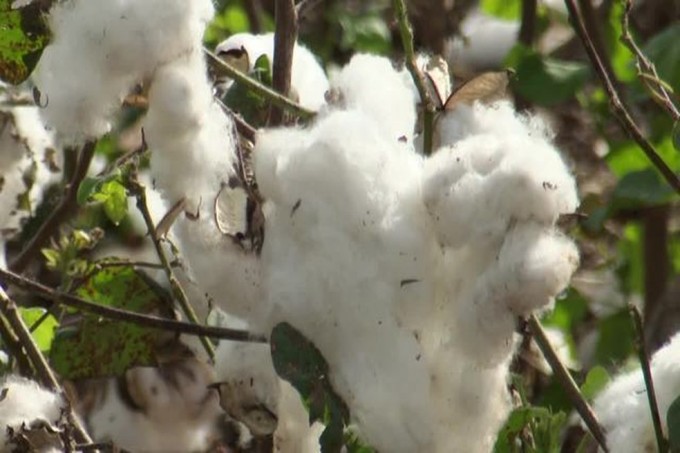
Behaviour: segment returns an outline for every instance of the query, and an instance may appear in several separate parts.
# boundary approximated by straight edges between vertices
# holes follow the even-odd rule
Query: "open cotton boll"
[[[380,265],[395,260],[413,261],[414,256],[398,253],[404,249],[411,251],[411,244],[398,243],[412,237],[392,230],[408,226],[400,222],[400,205],[418,185],[419,157],[385,136],[374,118],[358,109],[330,113],[309,130],[268,131],[260,133],[254,154],[255,169],[263,195],[272,202],[267,221],[267,236],[262,253],[264,283],[268,303],[272,306],[271,325],[284,320],[293,324],[319,348],[332,370],[331,379],[335,388],[349,406],[353,417],[368,442],[382,451],[428,451],[431,439],[431,425],[428,410],[428,374],[424,366],[419,366],[419,346],[411,331],[400,328],[396,314],[402,280],[428,278],[418,261],[413,274],[401,275],[392,272],[397,266]],[[414,232],[413,237],[419,238],[423,232]]]
[[[13,375],[9,375],[0,381],[0,391],[4,397],[0,399],[0,451],[13,451],[9,442],[8,428],[11,428],[20,433],[23,424],[29,429],[35,422],[44,422],[52,426],[56,425],[59,421],[66,406],[61,396],[43,388],[35,382],[25,378]],[[57,448],[47,447],[38,450],[44,452],[58,452]]]
[[[404,71],[398,72],[387,58],[364,54],[354,56],[344,68],[334,76],[331,82],[331,87],[341,93],[341,102],[349,109],[357,109],[374,119],[379,125],[388,139],[398,141],[401,137],[405,137],[412,144],[416,114],[411,80],[404,76]]]
[[[43,113],[49,124],[55,128],[64,140],[74,142],[97,137],[106,133],[122,99],[133,86],[152,74],[158,65],[172,60],[185,53],[200,49],[203,29],[214,13],[211,0],[200,0],[187,3],[175,0],[72,0],[56,4],[50,12],[49,21],[54,40],[45,50],[35,71],[34,79],[46,101]]]
[[[593,407],[607,434],[607,444],[611,452],[624,453],[652,452],[656,450],[656,443],[647,394],[642,371],[639,369],[616,377],[594,401]],[[665,415],[673,402],[680,394],[680,334],[676,334],[669,343],[654,354],[650,364],[663,431],[668,435]]]
[[[477,103],[472,107],[460,106],[445,116],[438,125],[447,144],[427,161],[423,191],[425,202],[434,221],[440,240],[444,244],[456,247],[470,241],[486,241],[502,236],[511,220],[530,220],[548,224],[554,223],[559,215],[574,212],[578,203],[574,179],[569,173],[557,150],[553,147],[538,120],[520,117],[507,101],[487,106]]]
[[[305,46],[295,43],[291,72],[291,91],[297,95],[299,104],[304,107],[313,110],[318,110],[325,102],[325,94],[329,88],[327,78],[316,57]],[[253,70],[257,59],[263,55],[267,56],[271,66],[273,62],[274,48],[274,34],[270,33],[258,35],[247,33],[239,33],[231,36],[216,47],[216,53],[221,54],[233,51],[246,50],[249,63],[249,70]]]

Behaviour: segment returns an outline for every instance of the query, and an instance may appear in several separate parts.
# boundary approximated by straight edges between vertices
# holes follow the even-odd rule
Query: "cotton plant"
[[[210,1],[71,1],[54,6],[50,21],[55,38],[39,63],[36,78],[39,90],[49,101],[43,115],[63,141],[80,142],[106,134],[123,97],[137,84],[148,86],[149,109],[142,123],[151,153],[151,175],[169,205],[182,208],[173,227],[183,254],[199,287],[231,316],[241,319],[254,332],[267,334],[282,321],[294,326],[319,349],[330,366],[330,383],[347,405],[361,438],[380,451],[488,452],[511,407],[507,386],[516,319],[546,309],[565,286],[579,261],[575,246],[554,228],[558,216],[574,212],[577,202],[574,180],[553,145],[548,129],[536,118],[517,114],[509,103],[458,105],[438,121],[441,148],[428,158],[415,150],[416,98],[407,73],[380,56],[357,55],[329,81],[329,103],[319,97],[326,80],[316,60],[302,47],[295,48],[292,85],[300,102],[319,109],[311,124],[259,130],[251,161],[260,199],[256,199],[243,176],[242,150],[230,120],[215,102],[201,48],[201,34],[213,11]],[[228,386],[224,405],[233,416],[274,434],[284,451],[315,451],[319,429],[306,427],[300,400],[291,387],[275,375],[266,345],[231,345],[219,347],[216,381]],[[217,49],[270,55],[273,36],[240,36]],[[256,245],[252,230],[258,212],[265,239]],[[241,380],[254,383],[246,389],[234,385]]]

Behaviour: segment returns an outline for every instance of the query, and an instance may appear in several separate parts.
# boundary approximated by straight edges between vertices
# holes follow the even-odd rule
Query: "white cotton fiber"
[[[134,85],[151,76],[158,65],[171,61],[186,53],[199,50],[203,29],[214,13],[211,0],[200,0],[189,2],[161,0],[70,0],[56,4],[52,9],[49,18],[53,39],[44,52],[35,71],[34,79],[46,103],[43,113],[49,125],[54,127],[64,140],[75,142],[104,135],[110,129],[112,119],[123,98]]]
[[[52,135],[45,129],[36,107],[16,107],[5,111],[0,111],[0,267],[5,268],[5,257],[4,242],[19,233],[26,220],[33,215],[43,199],[44,192],[49,185],[60,180],[62,165],[62,153],[55,148]]]
[[[19,433],[23,424],[28,428],[34,423],[42,421],[54,427],[61,418],[62,411],[66,407],[64,402],[60,396],[43,388],[35,382],[18,376],[9,375],[0,381],[0,392],[3,396],[0,400],[0,451],[11,451],[7,429],[11,427]],[[50,448],[42,451],[56,451],[56,449]]]
[[[296,43],[294,48],[291,77],[291,91],[295,94],[300,105],[311,110],[318,110],[325,102],[325,95],[329,87],[326,76],[316,57],[303,45]],[[239,33],[231,36],[217,46],[215,50],[217,54],[243,49],[248,53],[249,70],[253,70],[257,59],[263,55],[267,56],[271,65],[273,64],[274,46],[274,34],[270,33],[258,35],[247,33]]]
[[[412,143],[416,113],[411,81],[401,73],[396,71],[389,60],[376,56],[364,54],[360,54],[353,57],[350,61],[331,81],[331,87],[341,93],[341,102],[349,109],[355,109],[360,111],[374,119],[390,140],[398,141],[402,137]]]
[[[573,212],[578,204],[575,184],[559,154],[549,141],[544,128],[537,120],[530,120],[517,114],[508,102],[501,102],[488,106],[477,103],[471,107],[463,105],[448,113],[439,123],[443,146],[426,165],[425,185],[423,189],[426,204],[435,221],[440,240],[444,244],[456,247],[470,241],[486,241],[496,239],[505,233],[511,221],[534,221],[549,225],[554,223],[559,215]]]
[[[656,451],[656,443],[647,394],[642,371],[639,369],[616,377],[594,401],[594,409],[600,422],[607,432],[607,444],[611,452],[624,453],[635,453]],[[676,334],[668,344],[654,354],[650,364],[657,400],[658,407],[665,436],[667,436],[666,415],[671,404],[680,394],[680,334]]]

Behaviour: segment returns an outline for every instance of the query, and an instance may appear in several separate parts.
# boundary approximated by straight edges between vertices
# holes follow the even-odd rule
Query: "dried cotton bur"
[[[169,206],[176,206],[172,228],[197,284],[229,315],[229,322],[268,335],[280,321],[291,324],[316,346],[329,365],[329,383],[346,404],[362,439],[382,452],[490,452],[498,430],[512,407],[506,386],[516,317],[548,309],[555,295],[566,286],[579,260],[575,246],[554,228],[558,216],[574,212],[578,203],[574,180],[551,141],[550,133],[538,118],[518,115],[507,101],[496,101],[471,89],[487,80],[473,81],[452,93],[438,122],[439,149],[427,159],[415,147],[417,93],[409,75],[381,56],[357,55],[328,82],[315,57],[303,47],[295,47],[292,84],[301,105],[319,111],[311,124],[258,131],[252,161],[259,194],[244,179],[232,123],[215,102],[201,48],[201,34],[212,13],[211,2],[92,0],[61,3],[53,8],[51,20],[55,38],[39,65],[38,85],[51,99],[44,116],[63,139],[80,140],[106,133],[123,96],[139,79],[150,79],[149,108],[143,123],[151,156],[151,174]],[[257,434],[272,433],[276,449],[289,452],[318,451],[319,425],[309,426],[308,417],[295,390],[276,375],[266,345],[224,343],[218,348],[216,381],[222,390],[222,407]],[[251,66],[259,55],[272,55],[273,35],[235,35],[216,50]],[[181,407],[181,401],[170,393],[162,408]],[[339,101],[328,105],[323,94],[330,88]],[[445,77],[440,91],[449,93]],[[71,68],[82,68],[74,78]]]

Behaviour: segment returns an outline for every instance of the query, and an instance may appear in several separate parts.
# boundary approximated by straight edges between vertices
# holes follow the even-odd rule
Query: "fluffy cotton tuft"
[[[296,43],[294,48],[291,78],[291,91],[297,95],[297,100],[301,106],[317,111],[325,102],[325,94],[328,90],[329,86],[326,76],[316,57],[304,46]],[[274,48],[274,34],[270,33],[259,35],[255,35],[248,33],[239,33],[231,36],[216,47],[216,53],[223,53],[235,50],[244,50],[248,53],[249,69],[252,71],[258,58],[263,55],[267,56],[271,66],[273,62]]]
[[[348,64],[331,81],[332,88],[341,93],[341,102],[349,109],[356,109],[363,112],[377,122],[391,140],[407,139],[410,144],[413,135],[416,116],[413,92],[411,88],[413,82],[405,75],[405,71],[399,72],[395,71],[390,60],[376,56],[360,54],[353,57]]]
[[[640,369],[619,376],[613,380],[595,400],[593,405],[600,422],[607,432],[607,444],[611,452],[624,453],[632,453],[656,451],[656,442],[644,379]],[[654,354],[650,364],[663,431],[668,436],[665,415],[673,402],[680,394],[680,334],[676,334],[668,344]]]
[[[66,405],[60,396],[43,388],[35,382],[18,376],[10,375],[0,381],[0,390],[3,396],[0,400],[0,451],[11,450],[7,431],[10,427],[19,433],[23,424],[30,429],[31,425],[37,422],[44,422],[54,427],[60,419]],[[49,448],[41,451],[58,451],[55,449]]]
[[[189,2],[161,0],[69,0],[55,5],[50,12],[50,26],[54,39],[44,52],[35,71],[35,81],[45,100],[44,115],[48,123],[56,129],[66,141],[77,141],[100,136],[109,131],[112,118],[123,98],[133,85],[152,75],[158,65],[171,61],[186,53],[199,50],[203,29],[214,13],[211,0],[200,0]]]

